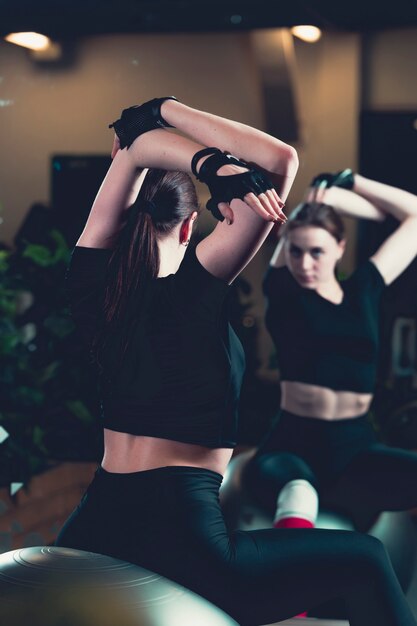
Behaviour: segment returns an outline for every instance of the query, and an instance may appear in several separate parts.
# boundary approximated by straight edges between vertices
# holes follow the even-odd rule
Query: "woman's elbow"
[[[411,215],[406,218],[403,222],[403,225],[405,221],[406,223],[407,232],[409,232],[417,246],[417,215]]]
[[[299,160],[297,150],[292,146],[288,146],[288,164],[289,176],[295,177],[299,167]]]
[[[281,142],[279,147],[276,151],[273,166],[270,171],[285,177],[294,178],[298,170],[299,162],[298,154],[295,148],[292,146]]]

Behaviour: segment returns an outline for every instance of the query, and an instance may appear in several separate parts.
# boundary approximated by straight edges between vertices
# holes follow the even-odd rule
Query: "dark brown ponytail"
[[[114,355],[116,363],[126,353],[133,328],[137,319],[138,309],[132,310],[132,302],[140,303],[150,281],[158,276],[160,264],[158,241],[168,235],[179,223],[191,216],[192,212],[198,210],[198,199],[194,185],[190,177],[185,172],[175,172],[156,169],[150,169],[146,175],[137,198],[133,204],[126,210],[124,222],[117,236],[109,262],[107,273],[102,321],[94,342],[93,353],[97,361],[101,362],[100,354],[109,341],[114,331],[118,329],[118,336],[121,340],[117,347],[118,354]]]

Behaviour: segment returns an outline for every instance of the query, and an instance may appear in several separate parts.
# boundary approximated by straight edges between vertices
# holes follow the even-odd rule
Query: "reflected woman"
[[[374,516],[384,510],[407,510],[417,505],[417,454],[378,443],[367,416],[373,397],[377,369],[380,298],[386,286],[392,283],[409,265],[417,255],[417,197],[405,191],[345,170],[334,175],[323,174],[315,178],[306,195],[306,201],[294,210],[282,233],[264,281],[264,292],[267,298],[266,324],[276,348],[281,378],[281,401],[278,419],[259,447],[246,470],[245,478],[247,485],[274,516],[274,525],[279,528],[314,527],[319,499],[327,505],[352,517],[358,529],[363,530]],[[398,220],[398,226],[373,255],[346,280],[339,282],[335,269],[345,250],[344,226],[341,215],[383,221],[388,214]]]

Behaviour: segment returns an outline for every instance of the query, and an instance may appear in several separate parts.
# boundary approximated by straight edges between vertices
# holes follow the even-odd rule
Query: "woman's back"
[[[178,271],[166,277],[151,280],[143,292],[129,300],[127,310],[98,353],[100,390],[103,426],[114,431],[150,437],[156,437],[215,448],[219,447],[230,448],[236,446],[237,404],[244,367],[243,349],[228,321],[227,300],[229,286],[209,273],[200,263],[193,247],[188,249]],[[87,343],[92,343],[100,320],[103,300],[103,282],[111,251],[89,248],[75,247],[68,276],[69,292],[73,317]],[[129,338],[126,351],[123,355],[120,348],[127,333]]]

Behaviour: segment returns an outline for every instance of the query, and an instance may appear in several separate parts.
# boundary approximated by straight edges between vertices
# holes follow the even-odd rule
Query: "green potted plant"
[[[3,247],[0,253],[0,486],[7,486],[13,483],[27,484],[32,476],[63,460],[88,461],[98,459],[102,444],[97,423],[98,402],[95,393],[95,381],[74,338],[74,327],[69,313],[65,290],[65,276],[71,252],[60,230],[52,229],[43,236],[42,243],[23,241],[13,249]]]

